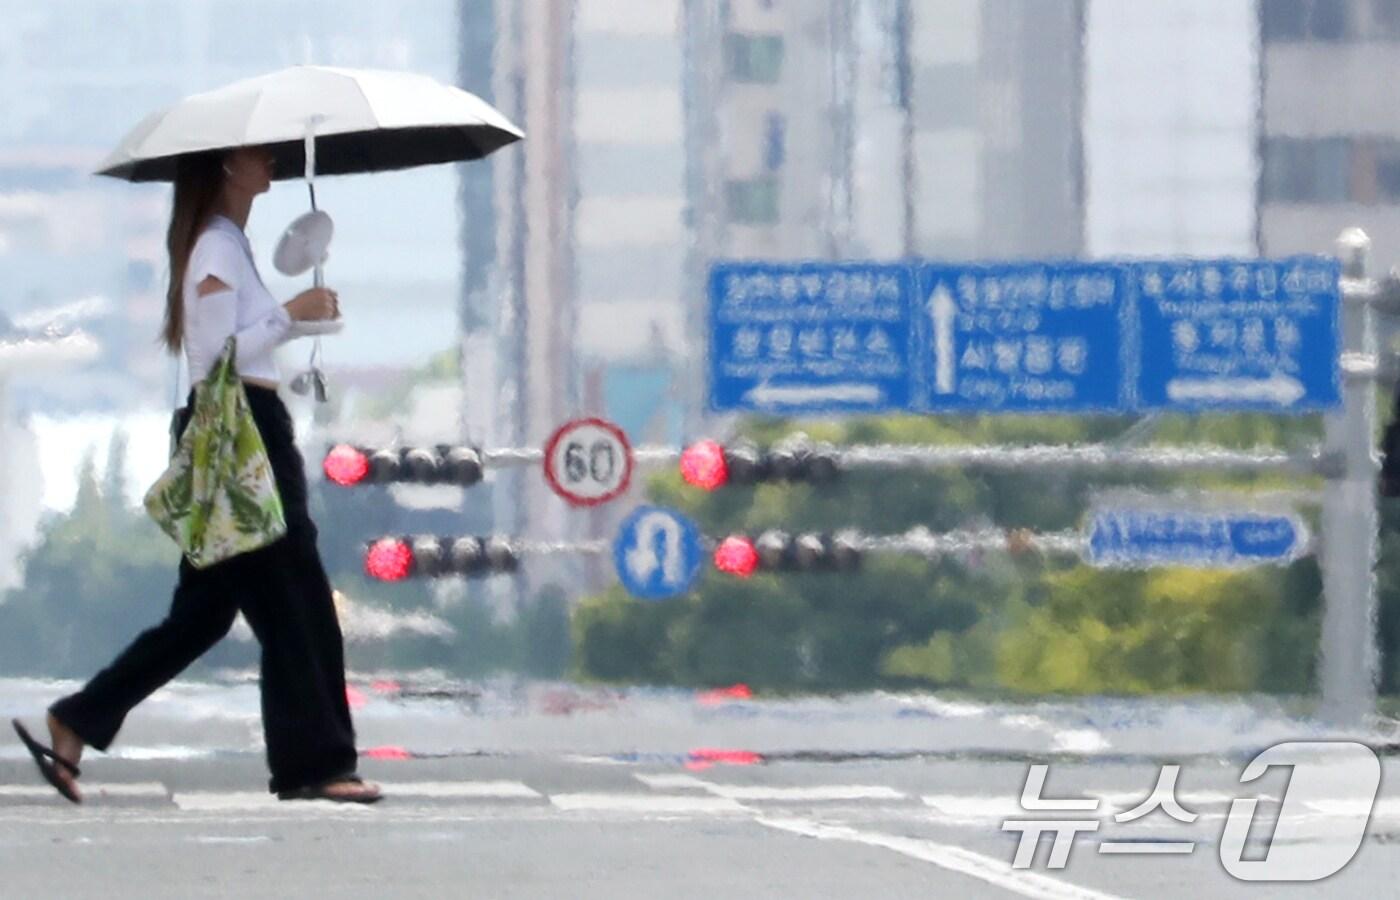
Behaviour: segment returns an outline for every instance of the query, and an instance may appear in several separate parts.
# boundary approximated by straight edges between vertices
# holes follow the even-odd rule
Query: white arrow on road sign
[[[681,544],[682,536],[680,524],[671,516],[659,511],[647,514],[636,524],[636,541],[627,552],[627,566],[632,576],[639,582],[646,583],[659,566],[663,569],[663,578],[667,586],[677,585],[685,579],[684,564]],[[664,536],[664,560],[658,560],[655,545],[658,533]]]
[[[1280,373],[1276,373],[1265,380],[1233,377],[1208,379],[1195,379],[1181,378],[1169,380],[1166,390],[1169,399],[1180,402],[1266,402],[1289,407],[1305,396],[1306,390],[1298,380]]]
[[[957,310],[956,303],[952,294],[944,283],[940,282],[929,301],[928,307],[934,326],[934,347],[936,359],[935,382],[935,392],[942,394],[953,393],[955,386],[955,369],[953,331],[954,318]]]
[[[772,385],[765,382],[749,390],[744,396],[744,400],[761,407],[811,405],[823,403],[845,403],[878,405],[883,402],[883,392],[877,384],[841,383],[825,385],[798,385],[782,386]]]

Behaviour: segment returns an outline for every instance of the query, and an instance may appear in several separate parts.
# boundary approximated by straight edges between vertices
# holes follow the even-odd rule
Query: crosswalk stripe
[[[746,808],[732,799],[721,797],[688,795],[684,796],[614,793],[574,793],[550,795],[550,803],[559,809],[569,811],[609,811],[655,813],[740,813],[749,812]]]
[[[690,775],[680,774],[653,774],[635,773],[633,777],[654,789],[692,789],[707,790],[711,787],[710,783]]]
[[[90,784],[80,782],[80,788],[85,798],[105,797],[155,797],[163,799],[169,797],[170,791],[161,783],[132,783]],[[44,799],[55,798],[59,796],[54,788],[46,785],[0,785],[0,798],[40,798]]]
[[[863,785],[830,785],[806,787],[791,787],[752,785],[725,785],[711,784],[706,788],[716,795],[740,801],[775,801],[779,802],[873,800],[900,800],[905,798],[905,794],[890,787]]]
[[[736,785],[713,782],[683,774],[647,774],[637,773],[634,777],[656,790],[677,789],[704,790],[716,796],[741,801],[810,802],[865,800],[902,800],[907,796],[902,792],[890,787],[878,785],[832,785],[798,786]]]
[[[458,781],[454,782],[377,782],[386,798],[398,797],[427,799],[480,798],[511,798],[534,799],[543,797],[541,793],[518,781]]]
[[[272,808],[279,808],[281,802],[272,794],[265,792],[228,792],[192,791],[176,793],[172,798],[177,807],[186,811],[227,811]]]

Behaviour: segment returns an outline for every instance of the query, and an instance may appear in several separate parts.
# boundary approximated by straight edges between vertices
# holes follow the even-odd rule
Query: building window
[[[1273,138],[1265,142],[1263,166],[1263,192],[1265,202],[1292,203],[1341,203],[1351,199],[1352,169],[1349,142],[1344,138],[1306,139]]]
[[[1284,41],[1303,40],[1307,35],[1307,21],[1308,5],[1307,0],[1262,0],[1262,21],[1263,35],[1266,41]]]
[[[1263,37],[1266,42],[1287,42],[1311,40],[1322,41],[1342,41],[1353,37],[1352,6],[1351,0],[1262,0],[1261,12]]]
[[[768,114],[766,121],[764,162],[766,170],[775,171],[781,168],[785,159],[785,119],[781,113],[773,112]]]
[[[1400,0],[1372,0],[1372,25],[1375,36],[1387,39],[1392,39],[1400,38]]]
[[[732,33],[725,36],[726,70],[730,78],[739,82],[762,83],[775,83],[780,79],[783,59],[783,40],[782,36],[760,35],[749,35]]]
[[[1375,180],[1377,200],[1383,203],[1400,203],[1400,141],[1386,141],[1375,146]]]
[[[1312,38],[1323,41],[1342,41],[1350,36],[1349,21],[1350,4],[1344,0],[1313,0],[1311,12],[1310,31]]]
[[[727,208],[729,221],[737,223],[760,225],[777,224],[779,217],[779,181],[774,177],[766,176],[748,180],[730,180],[727,185]]]

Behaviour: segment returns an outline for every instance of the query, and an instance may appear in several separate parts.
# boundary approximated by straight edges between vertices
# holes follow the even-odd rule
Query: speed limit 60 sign
[[[593,506],[608,502],[626,492],[632,476],[633,461],[631,448],[623,431],[614,424],[598,418],[569,421],[553,434],[544,450],[545,477],[553,490],[570,503],[577,506]]]

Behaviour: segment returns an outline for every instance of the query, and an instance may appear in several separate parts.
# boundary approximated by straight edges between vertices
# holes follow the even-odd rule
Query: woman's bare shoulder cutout
[[[197,285],[197,292],[198,296],[204,296],[221,291],[228,291],[233,289],[229,285],[213,275],[209,275]]]

